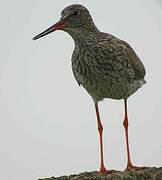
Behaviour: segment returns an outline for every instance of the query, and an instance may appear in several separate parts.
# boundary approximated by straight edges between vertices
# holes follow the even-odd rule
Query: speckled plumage
[[[83,86],[92,97],[95,102],[97,102],[105,98],[120,99],[126,99],[132,94],[138,90],[145,82],[144,78],[145,74],[145,69],[142,63],[139,58],[134,51],[127,42],[119,39],[112,35],[101,32],[97,29],[87,9],[81,5],[73,5],[65,8],[62,12],[64,16],[70,12],[73,11],[79,10],[81,19],[85,19],[84,20],[84,24],[78,28],[72,28],[70,27],[63,29],[71,35],[75,42],[75,48],[73,52],[72,59],[72,68],[76,81],[77,79],[78,84]],[[82,23],[82,20],[79,22]],[[76,21],[76,25],[78,22]]]
[[[101,159],[99,172],[104,173],[111,173],[111,171],[106,169],[104,164],[103,147],[103,142],[102,138],[103,128],[99,113],[98,102],[105,98],[120,99],[124,99],[124,109],[125,115],[123,123],[125,130],[126,143],[127,155],[127,166],[126,170],[144,168],[134,166],[131,161],[131,157],[129,148],[128,133],[128,123],[127,102],[127,98],[138,90],[145,82],[144,77],[146,72],[144,67],[141,61],[134,51],[127,42],[121,40],[110,34],[107,34],[99,31],[95,25],[88,11],[85,7],[81,5],[76,4],[67,7],[62,11],[61,15],[61,19],[55,24],[46,30],[39,34],[33,38],[35,40],[57,30],[62,30],[66,32],[71,35],[75,42],[75,46],[72,57],[72,68],[74,76],[79,85],[82,85],[92,97],[94,101],[95,108],[97,120],[98,129],[100,141],[100,155]]]

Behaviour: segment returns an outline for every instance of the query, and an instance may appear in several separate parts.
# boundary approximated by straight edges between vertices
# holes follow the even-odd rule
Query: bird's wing
[[[125,46],[126,54],[128,58],[129,62],[133,68],[136,76],[137,77],[141,78],[139,79],[144,79],[144,77],[146,73],[146,72],[145,68],[143,64],[139,58],[136,54],[132,47],[126,42],[124,41],[122,41],[123,45]]]
[[[102,62],[98,62],[101,63],[101,64],[111,68],[114,71],[116,71],[122,75],[120,76],[123,76],[129,79],[133,79],[135,80],[140,79],[144,79],[144,77],[146,73],[144,66],[139,58],[131,47],[128,43],[113,36],[111,39],[107,40],[105,37],[103,41],[103,39],[99,42],[101,54],[103,54],[104,58],[102,58]]]

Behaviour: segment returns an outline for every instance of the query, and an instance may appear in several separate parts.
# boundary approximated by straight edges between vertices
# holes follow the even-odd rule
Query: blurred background
[[[90,2],[81,0],[71,0],[67,1],[63,0],[56,1],[30,0],[26,1],[18,0],[11,1],[7,0],[2,3],[0,10],[0,20],[1,24],[0,43],[1,52],[0,55],[0,170],[0,179],[7,180],[11,179],[16,180],[35,180],[39,177],[58,176],[86,171],[93,171],[99,169],[99,139],[97,129],[95,113],[92,99],[82,87],[80,89],[73,76],[71,68],[71,55],[74,47],[74,43],[71,37],[64,32],[58,31],[47,36],[37,41],[32,41],[33,37],[58,21],[62,9],[68,5],[75,3],[83,4],[88,8],[97,26],[101,31],[108,32],[118,37],[127,41],[134,49],[146,67],[147,73],[146,77],[147,83],[135,94],[129,98],[129,118],[130,122],[129,131],[132,158],[135,165],[154,166],[158,167],[162,165],[162,69],[162,0],[140,0],[132,1],[128,0],[120,1],[115,0]],[[124,129],[122,124],[124,116],[124,111],[123,101],[121,101],[107,99],[99,103],[102,121],[104,126],[104,145],[106,165],[110,169],[123,170],[126,166],[126,155]]]

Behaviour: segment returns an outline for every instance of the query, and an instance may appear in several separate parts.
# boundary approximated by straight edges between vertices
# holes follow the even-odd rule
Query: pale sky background
[[[88,7],[97,26],[101,31],[108,32],[129,42],[143,62],[146,68],[147,72],[146,78],[147,82],[138,92],[129,99],[130,140],[132,159],[135,165],[156,166],[162,166],[162,84],[161,80],[162,74],[162,0],[125,0],[121,1],[117,0],[92,1],[74,0],[69,1],[61,0],[57,1],[51,0],[30,0],[26,1],[18,0],[11,1],[7,0],[1,3],[0,16],[1,27],[0,40],[1,53],[0,54],[0,179],[7,180],[35,180],[39,177],[57,176],[74,173],[97,170],[99,167],[99,139],[96,124],[96,120],[93,102],[87,92],[78,86],[73,76],[71,68],[71,56],[74,46],[72,38],[64,32],[58,31],[47,36],[37,41],[32,41],[33,37],[53,24],[58,21],[62,9],[68,5],[75,3],[79,3]],[[118,101],[106,99],[105,101],[100,103],[101,116],[104,127],[104,145],[106,165],[110,169],[114,169],[123,170],[126,166],[126,155],[124,131],[122,124],[124,115],[123,112],[123,101]]]

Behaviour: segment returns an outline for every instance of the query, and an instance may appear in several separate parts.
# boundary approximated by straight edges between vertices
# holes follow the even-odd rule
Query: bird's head
[[[57,30],[62,30],[67,32],[72,35],[73,33],[76,34],[79,32],[80,32],[85,29],[85,30],[90,31],[97,30],[96,26],[95,26],[87,8],[86,9],[83,5],[75,4],[73,5],[71,5],[62,10],[61,15],[61,17],[59,21],[46,30],[34,37],[33,40],[39,39],[40,38],[44,36]]]

